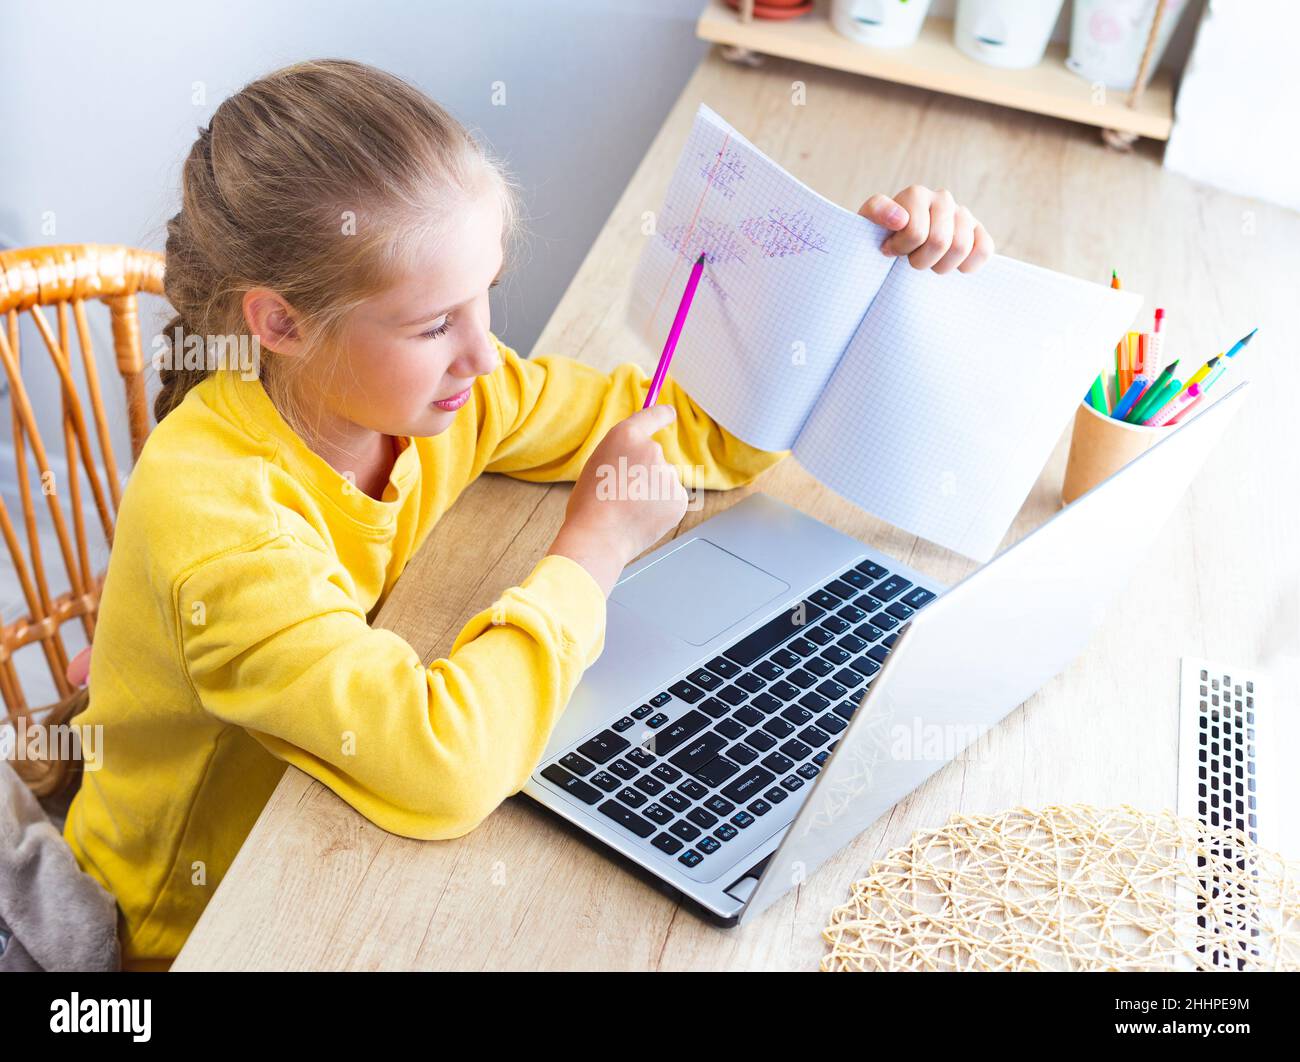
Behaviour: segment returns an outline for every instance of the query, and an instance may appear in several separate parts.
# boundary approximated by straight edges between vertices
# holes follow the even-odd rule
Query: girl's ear
[[[274,353],[293,356],[302,352],[302,340],[296,312],[278,293],[266,288],[254,288],[245,293],[242,303],[243,315],[251,334],[258,337],[261,345]]]

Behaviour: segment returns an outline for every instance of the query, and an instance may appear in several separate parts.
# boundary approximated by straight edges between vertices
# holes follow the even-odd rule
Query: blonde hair
[[[507,254],[517,225],[519,197],[506,173],[443,108],[408,82],[364,64],[342,60],[319,60],[294,64],[250,83],[219,106],[191,148],[182,169],[182,209],[167,223],[165,294],[176,314],[163,331],[172,356],[159,359],[162,387],[155,400],[155,415],[160,422],[214,368],[186,366],[173,340],[177,327],[194,336],[250,336],[242,311],[243,294],[256,287],[268,287],[290,303],[312,349],[329,348],[339,340],[347,313],[393,281],[413,248],[488,185],[500,194]],[[260,377],[283,411],[288,401],[280,361],[273,354],[261,360]]]

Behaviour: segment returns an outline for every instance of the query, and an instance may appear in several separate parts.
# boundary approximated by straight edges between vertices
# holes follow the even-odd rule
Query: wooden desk
[[[1106,150],[1081,126],[782,60],[770,60],[759,70],[732,67],[711,54],[693,76],[554,314],[535,351],[566,353],[605,368],[641,356],[621,327],[623,301],[642,240],[642,213],[657,210],[699,101],[705,101],[801,178],[846,207],[913,182],[949,187],[976,211],[1007,254],[1104,282],[1115,265],[1128,286],[1169,309],[1169,349],[1195,362],[1259,324],[1262,333],[1246,355],[1256,384],[1251,409],[1237,422],[1171,523],[1162,544],[1081,659],[994,731],[980,759],[951,763],[750,927],[714,929],[521,796],[509,800],[468,838],[425,844],[387,835],[297,769],[289,769],[176,963],[174,969],[817,969],[827,915],[877,855],[952,814],[1073,800],[1161,809],[1175,803],[1177,659],[1195,653],[1251,664],[1295,652],[1300,421],[1296,408],[1295,273],[1300,215],[1211,190],[1161,170],[1154,144],[1127,156]],[[405,636],[430,660],[447,651],[463,620],[525,575],[545,550],[562,518],[568,485],[538,486],[487,476],[464,494],[412,563],[378,620]],[[886,526],[836,498],[788,461],[754,485],[938,578],[952,582],[971,570],[969,563]],[[1056,511],[1065,445],[1061,445],[1008,536],[1018,538]],[[740,492],[710,496],[702,511],[688,513],[684,529],[740,499]],[[807,106],[791,106],[791,82],[806,83]]]

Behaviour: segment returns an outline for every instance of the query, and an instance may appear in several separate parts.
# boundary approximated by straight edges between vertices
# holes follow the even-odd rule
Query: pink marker
[[[656,402],[674,352],[703,270],[705,257],[702,253],[694,264],[651,383],[643,408],[648,408]]]
[[[1199,384],[1193,384],[1163,406],[1155,416],[1143,422],[1145,426],[1157,427],[1165,425],[1185,411],[1201,396],[1201,389]]]

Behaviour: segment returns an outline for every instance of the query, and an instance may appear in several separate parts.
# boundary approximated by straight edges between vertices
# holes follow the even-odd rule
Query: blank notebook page
[[[1096,372],[1139,308],[1142,298],[997,255],[974,274],[920,272],[900,259],[888,276],[794,446],[794,454],[814,476],[866,510],[896,526],[982,562],[993,555]]]
[[[893,261],[878,250],[887,233],[864,218],[835,205],[784,171],[702,104],[638,264],[628,308],[628,325],[657,356],[668,334],[692,266],[702,252],[707,262],[671,365],[671,375],[710,416],[747,443],[768,450],[789,449]]]

